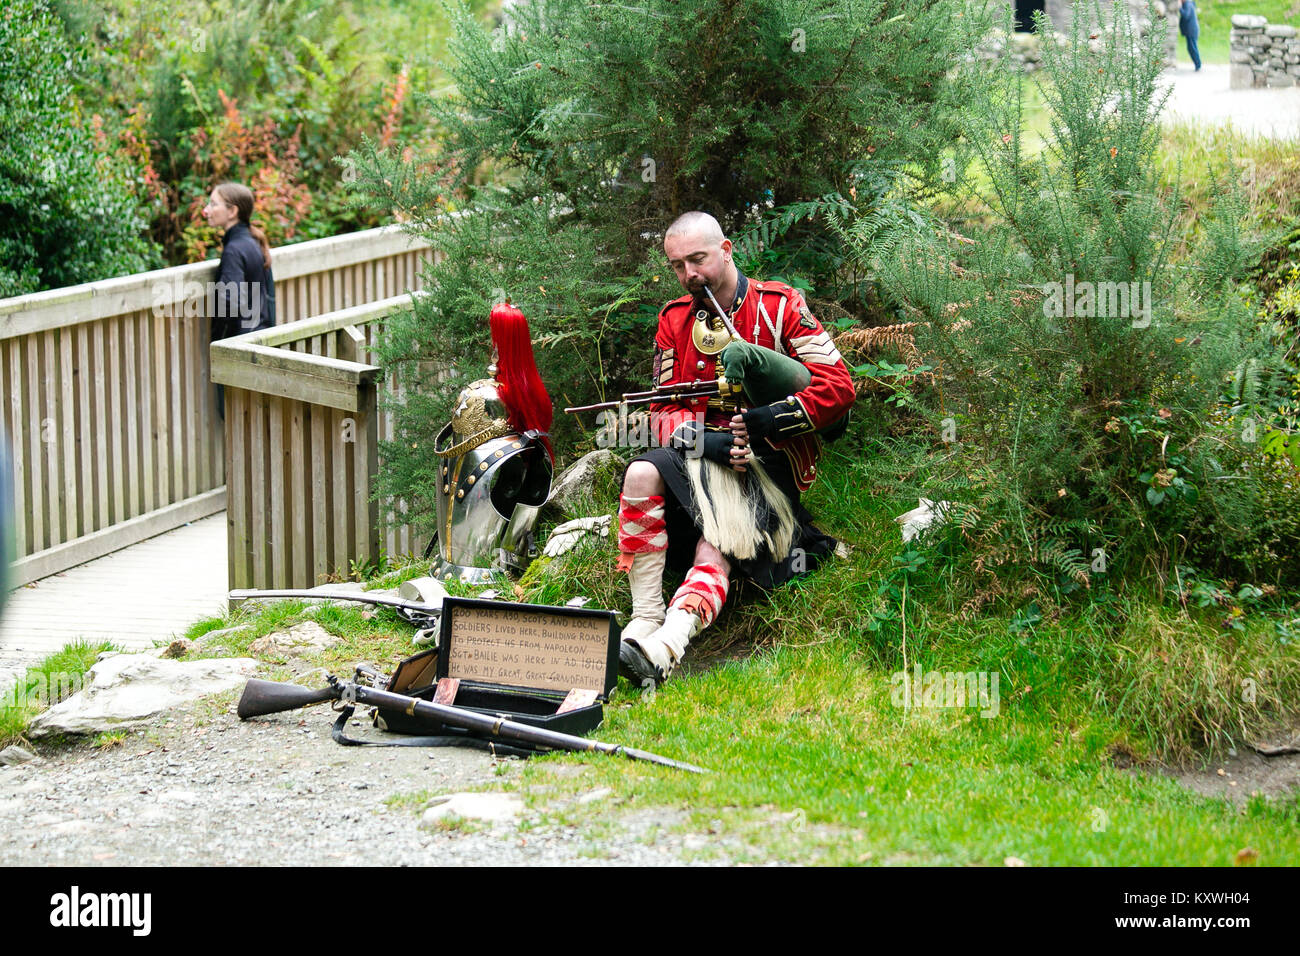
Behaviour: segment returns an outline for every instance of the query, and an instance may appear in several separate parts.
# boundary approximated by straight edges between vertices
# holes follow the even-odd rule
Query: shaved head
[[[725,236],[718,221],[712,216],[702,211],[691,211],[677,218],[666,231],[664,239],[665,255],[683,289],[695,296],[701,295],[705,285],[709,286],[715,294],[730,302],[738,284],[738,273],[732,261],[732,243]]]
[[[700,211],[691,211],[680,216],[670,225],[665,235],[665,240],[678,236],[692,236],[710,243],[716,242],[721,243],[725,237],[720,225],[714,217],[707,213]]]

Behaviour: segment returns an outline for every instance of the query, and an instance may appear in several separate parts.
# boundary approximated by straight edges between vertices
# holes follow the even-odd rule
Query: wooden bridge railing
[[[209,324],[205,306],[208,284],[217,277],[215,260],[3,300],[0,300],[0,408],[14,463],[15,561],[12,582],[20,585],[99,556],[225,508],[225,459],[213,388],[209,384]],[[285,323],[390,297],[419,287],[419,262],[430,255],[427,245],[389,227],[273,249],[278,321]]]
[[[380,438],[390,438],[391,424],[379,403],[379,389],[393,387],[381,368],[367,361],[375,335],[386,316],[410,305],[410,295],[396,297],[217,342],[212,345],[212,380],[226,386],[226,459],[230,588],[310,588],[333,576],[347,577],[354,565],[378,561],[382,550],[394,555],[414,549],[409,527],[381,529],[374,491]]]

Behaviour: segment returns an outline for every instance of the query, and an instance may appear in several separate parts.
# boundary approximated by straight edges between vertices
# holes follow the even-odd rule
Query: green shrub
[[[1256,405],[1279,366],[1279,352],[1236,287],[1262,248],[1247,232],[1245,201],[1229,160],[1217,172],[1218,203],[1201,218],[1198,235],[1186,238],[1176,229],[1178,197],[1163,195],[1158,177],[1160,43],[1140,44],[1118,7],[1106,45],[1095,51],[1082,21],[1062,43],[1044,46],[1044,71],[1034,77],[1049,110],[1051,133],[1042,152],[1029,157],[1023,147],[1022,79],[1004,70],[989,71],[969,90],[966,135],[975,168],[954,185],[956,194],[991,211],[986,230],[970,239],[944,227],[907,236],[897,252],[882,253],[855,228],[846,231],[908,319],[927,323],[917,329],[918,345],[937,374],[914,398],[928,433],[881,437],[880,473],[904,477],[902,489],[953,503],[945,533],[955,555],[994,596],[1023,593],[1016,579],[1032,569],[1045,589],[1084,590],[1102,575],[1169,574],[1189,545],[1205,553],[1211,540],[1190,540],[1200,516],[1214,512],[1243,527],[1261,522],[1260,506],[1239,492],[1233,468],[1249,451],[1232,416]]]
[[[275,244],[330,235],[380,224],[387,215],[347,203],[345,173],[334,160],[369,135],[410,153],[414,162],[432,162],[438,151],[438,130],[411,103],[415,91],[427,91],[442,81],[437,62],[443,55],[449,20],[438,0],[412,0],[397,5],[379,0],[202,0],[179,7],[163,0],[60,0],[54,5],[69,41],[78,51],[78,70],[70,77],[85,108],[131,168],[131,184],[149,219],[149,230],[171,264],[193,261],[211,253],[217,239],[199,214],[211,187],[225,178],[247,182],[257,195],[257,214]],[[474,0],[471,6],[480,15],[493,0]]]
[[[554,0],[510,7],[509,24],[488,32],[462,10],[450,48],[455,96],[427,104],[446,133],[458,194],[444,181],[371,146],[353,155],[362,172],[358,199],[397,212],[446,256],[426,273],[428,294],[417,301],[412,315],[389,323],[379,348],[385,366],[402,368],[411,398],[394,412],[398,438],[385,447],[384,495],[405,500],[417,522],[430,515],[429,439],[446,420],[452,398],[465,380],[480,377],[488,359],[487,313],[491,304],[509,294],[531,320],[541,373],[558,407],[578,404],[648,382],[657,311],[681,292],[662,258],[661,232],[676,215],[695,208],[710,211],[733,233],[769,210],[787,244],[810,239],[795,229],[791,208],[815,213],[847,202],[865,205],[903,181],[935,182],[941,174],[941,149],[952,142],[961,91],[949,76],[974,20],[935,0],[845,0],[814,4],[784,0],[692,0],[688,3],[594,4],[576,0]],[[557,415],[555,437],[564,452],[576,441],[576,423]],[[833,269],[834,257],[803,259]]]
[[[158,263],[155,250],[143,237],[143,223],[123,168],[83,115],[69,76],[80,68],[81,56],[68,44],[44,0],[16,0],[0,10],[0,222],[0,298],[142,271]]]

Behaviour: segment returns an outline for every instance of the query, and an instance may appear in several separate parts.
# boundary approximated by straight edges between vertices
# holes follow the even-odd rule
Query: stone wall
[[[1295,86],[1300,78],[1300,34],[1296,27],[1285,25],[1270,25],[1264,16],[1238,14],[1231,17],[1230,48],[1230,88],[1237,89],[1266,86],[1279,88]]]

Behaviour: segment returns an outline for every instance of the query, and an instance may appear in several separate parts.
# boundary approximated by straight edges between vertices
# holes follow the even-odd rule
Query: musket
[[[236,600],[271,598],[297,598],[323,600],[342,600],[394,608],[403,619],[422,628],[433,626],[441,616],[441,607],[402,599],[370,595],[356,592],[325,592],[313,590],[287,589],[272,590],[238,589],[229,592],[229,599]]]
[[[521,741],[555,750],[578,752],[600,752],[698,773],[708,772],[702,768],[645,751],[545,729],[451,705],[440,704],[367,686],[360,681],[345,681],[328,674],[326,688],[315,690],[297,685],[254,679],[247,681],[236,711],[241,720],[282,712],[329,700],[337,700],[399,711],[425,720],[432,724],[442,724],[460,728],[487,737]]]
[[[619,408],[626,405],[645,404],[660,402],[679,403],[686,399],[715,396],[739,390],[739,386],[733,385],[721,377],[716,380],[679,384],[655,389],[643,392],[625,393],[620,400],[595,404],[587,406],[568,407],[563,410],[567,413],[575,413]]]

